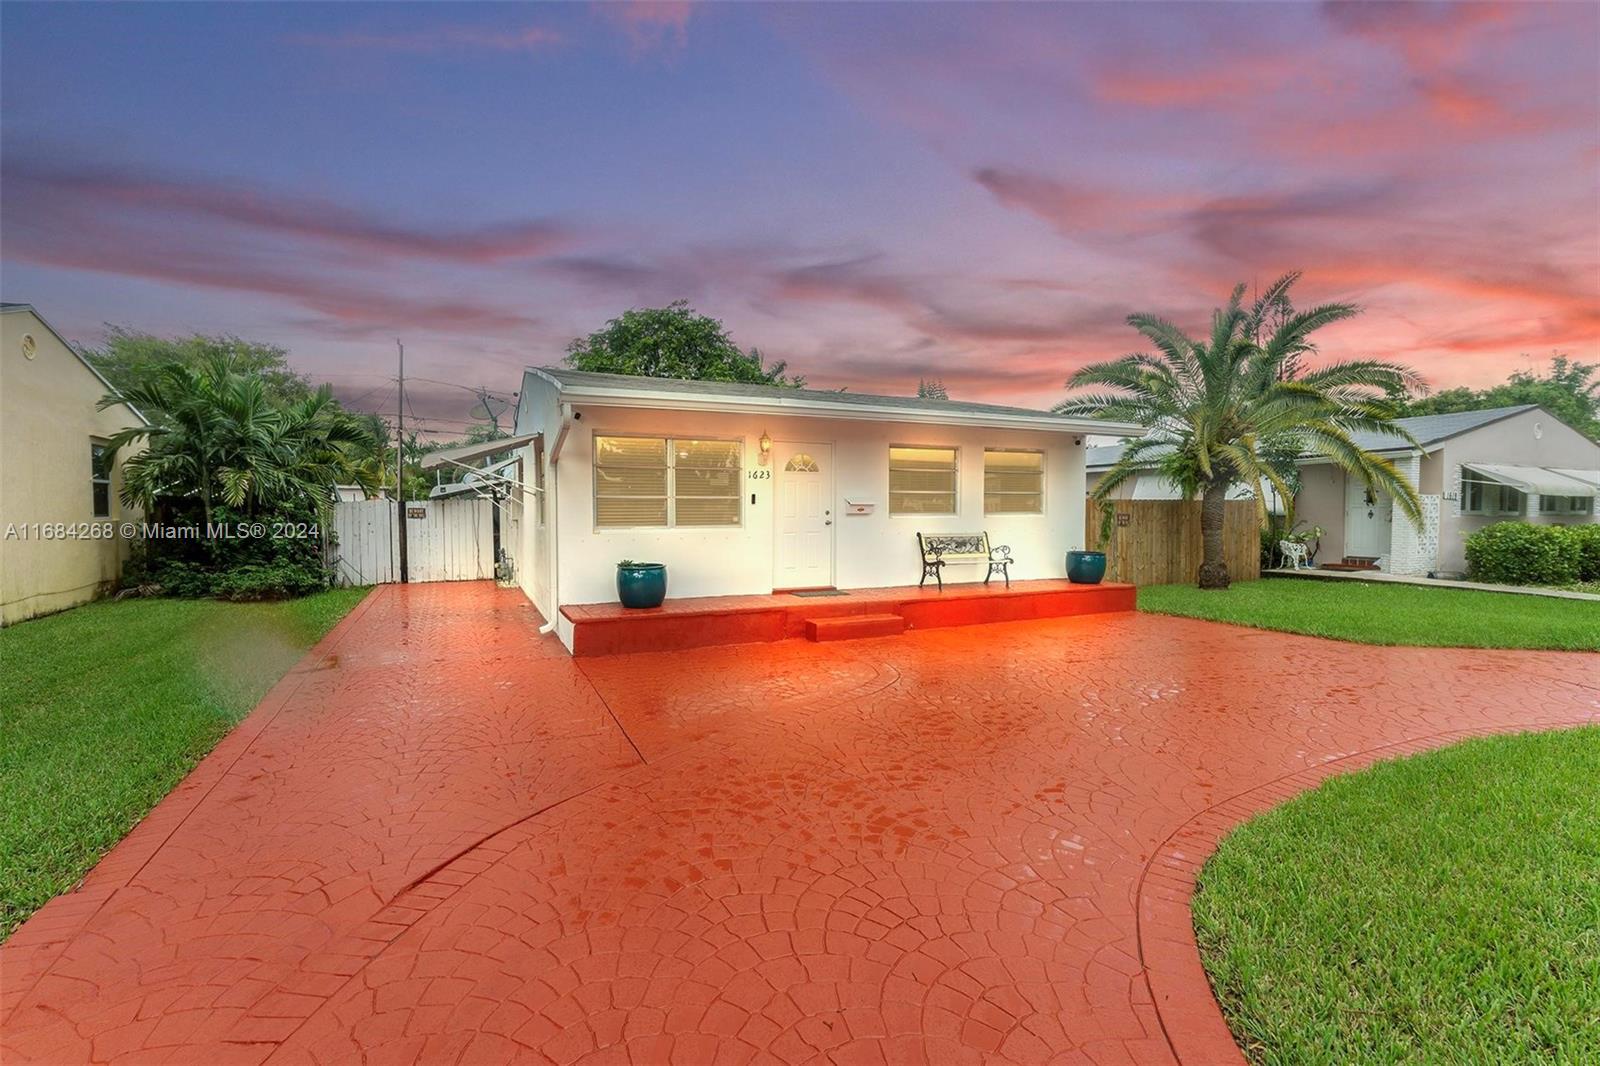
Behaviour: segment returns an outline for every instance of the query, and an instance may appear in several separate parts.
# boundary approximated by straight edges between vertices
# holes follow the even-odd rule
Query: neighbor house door
[[[1369,491],[1360,476],[1346,474],[1345,543],[1345,556],[1350,557],[1379,559],[1390,555],[1393,501],[1388,495],[1375,489]]]
[[[781,589],[832,587],[834,539],[832,448],[831,444],[778,442],[773,447],[772,461],[776,486],[774,588]]]

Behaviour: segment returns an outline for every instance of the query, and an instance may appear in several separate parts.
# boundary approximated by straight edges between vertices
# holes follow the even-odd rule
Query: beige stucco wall
[[[110,518],[94,517],[90,445],[139,422],[126,406],[95,410],[107,388],[31,310],[12,310],[0,315],[0,625],[82,604],[102,593],[118,578],[127,547],[116,526],[138,514],[127,512],[116,498],[121,486],[120,461],[113,473]],[[59,527],[87,534],[103,531],[108,522],[114,535],[109,538],[46,536],[40,527]],[[31,359],[24,354],[24,337],[32,337],[34,353]]]
[[[1539,515],[1537,497],[1529,495],[1525,513],[1520,516],[1478,516],[1461,514],[1461,466],[1473,462],[1559,468],[1600,469],[1600,446],[1540,409],[1515,415],[1443,442],[1435,454],[1440,463],[1444,502],[1441,508],[1438,569],[1465,570],[1465,540],[1472,532],[1499,521],[1520,520],[1542,524],[1569,524],[1596,521],[1597,515],[1562,517]]]

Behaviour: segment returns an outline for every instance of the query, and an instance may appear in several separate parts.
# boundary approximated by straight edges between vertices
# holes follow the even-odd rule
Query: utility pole
[[[397,423],[397,490],[399,583],[408,583],[407,507],[403,489],[404,483],[404,419],[405,405],[404,382],[404,345],[397,339],[399,361]]]

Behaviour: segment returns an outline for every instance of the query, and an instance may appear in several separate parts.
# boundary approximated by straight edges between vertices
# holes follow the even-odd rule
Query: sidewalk
[[[1279,577],[1360,581],[1460,589],[1577,600],[1600,601],[1600,595],[1569,590],[1535,586],[1517,586],[1457,580],[1434,579],[1423,576],[1390,574],[1379,571],[1363,571],[1295,570],[1281,567],[1262,571],[1262,577]]]

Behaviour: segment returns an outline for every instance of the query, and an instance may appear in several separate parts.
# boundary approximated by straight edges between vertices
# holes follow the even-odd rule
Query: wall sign
[[[1128,512],[1117,512],[1116,517],[1116,525],[1120,527],[1130,526],[1132,515]]]
[[[428,515],[426,507],[407,507],[407,518],[425,519]]]

